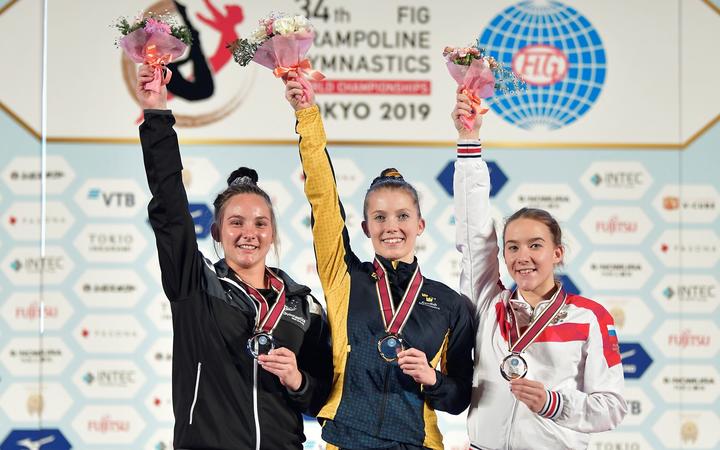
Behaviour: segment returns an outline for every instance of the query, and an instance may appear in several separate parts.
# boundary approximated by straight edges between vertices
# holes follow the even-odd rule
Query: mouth
[[[385,238],[381,240],[382,243],[386,245],[393,246],[401,244],[404,242],[404,238],[398,237],[392,237],[388,238]]]
[[[235,246],[241,250],[248,251],[253,251],[259,248],[258,247],[257,245],[247,244],[243,244]]]
[[[536,269],[530,268],[525,268],[527,269],[522,269],[516,270],[516,274],[517,273],[520,275],[528,275],[534,272],[536,272]]]

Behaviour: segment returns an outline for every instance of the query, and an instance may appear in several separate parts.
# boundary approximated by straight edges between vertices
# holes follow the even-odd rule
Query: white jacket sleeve
[[[627,412],[627,405],[622,394],[624,386],[624,375],[611,316],[608,312],[601,308],[606,316],[601,314],[596,321],[591,322],[583,367],[579,373],[583,381],[582,390],[570,389],[560,389],[561,405],[554,419],[557,424],[579,432],[592,433],[611,430],[618,426]]]
[[[456,247],[462,254],[460,281],[460,292],[470,298],[478,312],[483,312],[502,289],[499,279],[498,245],[493,220],[491,219],[489,198],[490,190],[490,180],[488,167],[481,157],[481,146],[479,141],[459,141],[458,146],[458,157],[456,161],[453,184],[456,222]]]

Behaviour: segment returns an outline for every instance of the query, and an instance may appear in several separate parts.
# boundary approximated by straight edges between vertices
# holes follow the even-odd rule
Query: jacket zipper
[[[515,416],[518,403],[518,399],[514,399],[512,411],[511,415],[507,434],[506,439],[506,444],[505,448],[506,450],[510,450],[510,440],[512,428],[514,421]]]
[[[260,450],[261,439],[260,430],[259,418],[258,411],[257,391],[258,365],[257,360],[254,359],[253,362],[254,369],[253,374],[253,400],[254,416],[256,439],[256,444],[255,449]]]
[[[201,373],[201,369],[202,363],[198,362],[197,368],[195,388],[194,389],[194,394],[193,399],[190,410],[189,424],[192,425],[193,421],[193,417],[194,409],[196,404],[198,393],[200,379]]]
[[[384,415],[387,401],[387,395],[389,378],[389,374],[391,367],[389,364],[386,366],[385,375],[383,395],[383,400],[381,406],[380,413],[378,419],[378,429],[377,433],[379,434],[382,426],[382,423],[384,419]]]

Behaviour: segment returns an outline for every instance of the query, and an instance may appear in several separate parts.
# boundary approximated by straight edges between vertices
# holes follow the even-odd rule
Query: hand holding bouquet
[[[174,17],[168,14],[158,15],[150,13],[146,16],[137,17],[131,25],[126,18],[121,18],[115,26],[121,32],[122,36],[117,43],[124,50],[126,54],[133,62],[147,64],[153,67],[154,71],[153,79],[144,85],[145,90],[160,93],[160,87],[169,83],[172,74],[166,65],[183,54],[187,46],[191,44],[191,34],[187,27],[174,24]]]
[[[525,83],[513,72],[503,68],[495,59],[484,54],[484,50],[476,47],[466,47],[462,48],[446,47],[443,52],[449,72],[458,84],[462,93],[468,96],[473,107],[473,112],[471,116],[465,116],[460,118],[465,128],[471,130],[478,114],[484,114],[488,111],[487,107],[482,106],[481,98],[488,98],[495,94],[496,89],[504,93],[511,93],[524,89]]]
[[[276,77],[286,80],[291,72],[297,73],[297,81],[301,83],[306,91],[309,86],[306,78],[318,81],[325,78],[321,72],[312,69],[310,62],[305,56],[312,45],[315,34],[312,26],[304,16],[292,16],[279,13],[273,13],[266,18],[259,21],[259,26],[249,38],[242,38],[227,46],[231,51],[236,62],[242,66],[246,66],[252,61],[271,69]]]

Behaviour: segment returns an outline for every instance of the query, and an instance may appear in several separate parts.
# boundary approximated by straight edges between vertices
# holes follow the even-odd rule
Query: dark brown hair
[[[257,185],[258,177],[257,172],[253,169],[245,167],[240,167],[231,173],[227,180],[228,187],[218,195],[213,203],[214,207],[214,220],[216,225],[220,225],[219,220],[222,216],[223,211],[226,204],[233,196],[240,194],[254,194],[259,196],[264,199],[270,211],[271,227],[273,234],[273,239],[276,255],[278,257],[279,241],[279,236],[277,232],[277,222],[272,202],[268,194]]]
[[[553,238],[553,243],[558,247],[562,247],[562,233],[561,228],[556,219],[551,214],[546,211],[541,209],[524,207],[520,209],[507,218],[503,230],[503,245],[505,242],[505,235],[508,225],[515,220],[523,218],[534,220],[539,222],[547,226]]]
[[[410,195],[416,208],[419,217],[422,217],[420,209],[418,194],[415,188],[405,180],[398,170],[394,168],[387,168],[381,172],[381,174],[372,181],[365,195],[363,210],[363,216],[366,221],[367,219],[367,215],[368,201],[370,194],[381,189],[393,189],[402,190]]]

